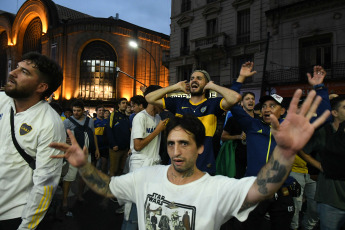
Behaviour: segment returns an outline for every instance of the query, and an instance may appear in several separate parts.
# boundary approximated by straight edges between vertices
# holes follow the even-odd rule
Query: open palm
[[[326,119],[329,116],[330,112],[326,111],[317,119],[312,123],[310,123],[310,120],[317,108],[321,101],[321,97],[315,97],[316,95],[315,91],[311,91],[308,95],[305,101],[300,109],[298,109],[298,102],[303,92],[299,89],[295,93],[289,107],[285,120],[280,124],[275,116],[271,114],[272,122],[272,134],[273,134],[278,146],[284,149],[288,150],[293,154],[302,149],[311,137],[315,129],[321,125]]]
[[[75,137],[72,132],[68,129],[67,132],[70,138],[72,146],[66,143],[58,143],[54,142],[49,145],[51,147],[65,152],[64,154],[60,155],[50,156],[53,158],[65,158],[72,166],[76,167],[80,167],[86,164],[87,163],[87,159],[88,151],[86,147],[82,150],[75,138]]]

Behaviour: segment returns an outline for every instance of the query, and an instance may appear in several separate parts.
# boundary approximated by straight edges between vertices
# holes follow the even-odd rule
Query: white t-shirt
[[[56,189],[61,175],[62,159],[54,159],[49,156],[61,154],[64,152],[49,147],[50,142],[66,142],[66,136],[62,120],[55,110],[45,101],[41,101],[26,110],[22,112],[16,113],[13,99],[5,95],[1,95],[0,98],[0,195],[0,220],[4,220],[22,217],[22,223],[20,229],[34,228],[44,216],[45,211],[48,207]],[[16,138],[19,144],[25,151],[29,155],[35,159],[37,168],[33,171],[14,146],[11,136],[10,113],[11,107],[14,108],[14,129]]]
[[[140,138],[144,139],[148,136],[155,130],[161,119],[157,113],[154,117],[148,114],[146,110],[143,110],[134,117],[133,122],[131,136],[130,146],[132,153],[130,160],[130,171],[134,171],[135,169],[140,168],[144,166],[149,166],[157,164],[160,162],[159,150],[160,148],[161,134],[159,134],[146,146],[140,151],[136,151],[134,148],[134,139]]]
[[[238,213],[243,203],[250,188],[257,177],[248,177],[238,180],[221,176],[211,176],[206,173],[202,178],[185,185],[176,185],[171,183],[167,178],[167,173],[169,166],[158,166],[145,167],[128,174],[118,177],[112,177],[109,187],[111,191],[118,200],[136,203],[138,212],[138,224],[140,230],[152,229],[148,226],[152,225],[151,219],[157,218],[157,226],[161,229],[175,229],[175,226],[182,225],[187,229],[191,229],[198,230],[202,229],[213,230],[219,230],[222,224],[232,217],[235,217],[241,221],[245,220],[250,212],[255,206]]]

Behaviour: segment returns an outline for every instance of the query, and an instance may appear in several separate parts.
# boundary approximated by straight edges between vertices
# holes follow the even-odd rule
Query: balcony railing
[[[310,67],[292,67],[288,69],[279,69],[275,70],[267,71],[265,78],[266,82],[269,84],[278,84],[276,85],[287,83],[303,83],[307,82],[307,78],[306,73],[311,73],[313,72],[313,68],[312,66]],[[345,62],[335,62],[331,64],[330,68],[325,69],[327,73],[326,79],[329,80],[345,80]]]
[[[213,47],[215,45],[222,46],[226,46],[226,34],[224,33],[221,33],[217,34],[205,37],[192,40],[191,39],[192,44],[191,47],[191,51],[193,51],[199,48],[200,49],[204,49]]]

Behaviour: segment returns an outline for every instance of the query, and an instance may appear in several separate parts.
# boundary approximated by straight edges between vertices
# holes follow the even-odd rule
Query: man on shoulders
[[[66,142],[66,137],[61,118],[45,100],[60,86],[63,80],[63,75],[60,66],[45,56],[37,53],[26,53],[15,69],[10,72],[7,84],[5,86],[5,95],[0,96],[0,168],[0,230],[29,229],[36,229],[46,213],[58,185],[61,174],[62,160],[50,158],[50,156],[57,155],[62,152],[49,148],[49,143],[53,141]],[[15,147],[14,138],[17,142],[19,147]],[[21,148],[25,153],[20,154]]]
[[[307,142],[316,128],[324,122],[329,114],[329,110],[311,124],[309,120],[320,102],[320,98],[314,99],[315,91],[310,92],[301,110],[297,110],[298,101],[303,91],[297,90],[290,105],[289,112],[283,123],[279,124],[278,120],[272,115],[272,133],[275,137],[277,145],[268,163],[261,169],[256,177],[249,177],[238,180],[221,176],[211,176],[197,168],[196,163],[197,158],[204,150],[205,128],[199,119],[192,115],[186,115],[182,117],[175,117],[170,120],[166,128],[168,151],[171,161],[171,165],[146,167],[118,177],[107,177],[86,161],[86,153],[78,146],[72,135],[72,146],[62,143],[53,143],[49,146],[65,151],[65,154],[57,157],[65,157],[70,163],[79,168],[79,172],[90,188],[98,193],[108,197],[116,197],[121,201],[130,201],[137,204],[139,229],[146,229],[146,225],[151,223],[151,216],[156,212],[159,225],[164,222],[171,230],[173,228],[171,219],[177,217],[183,224],[185,228],[198,229],[220,229],[221,225],[234,216],[243,222],[258,202],[270,198],[281,186],[287,177],[296,154]],[[186,211],[190,217],[190,222],[182,219]]]
[[[189,83],[182,81],[175,84],[150,93],[145,97],[148,103],[156,105],[168,110],[177,116],[182,116],[186,114],[192,114],[200,119],[206,128],[206,135],[204,147],[205,152],[198,157],[197,161],[197,165],[200,170],[208,172],[213,175],[215,172],[215,161],[212,142],[212,138],[216,132],[217,124],[217,117],[222,115],[225,111],[229,109],[240,100],[241,96],[234,91],[218,85],[214,84],[209,75],[205,70],[195,70],[192,74]],[[165,98],[166,94],[170,93],[176,91],[181,91],[185,93],[190,93],[190,99],[184,98]],[[222,95],[222,97],[212,98],[208,98],[210,89]]]

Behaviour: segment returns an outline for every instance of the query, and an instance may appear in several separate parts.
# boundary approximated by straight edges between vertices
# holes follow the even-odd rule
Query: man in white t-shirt
[[[152,227],[151,217],[156,215],[159,229],[173,229],[181,222],[186,229],[217,229],[230,218],[235,217],[241,221],[245,220],[258,202],[272,197],[285,180],[289,173],[296,154],[308,141],[316,128],[324,122],[329,114],[329,110],[311,124],[309,121],[321,101],[319,97],[313,102],[315,95],[315,91],[310,92],[301,109],[297,110],[298,102],[302,94],[302,90],[297,90],[291,102],[288,114],[280,125],[275,115],[271,115],[272,123],[272,132],[277,143],[273,153],[268,162],[260,171],[257,177],[247,177],[239,180],[220,176],[212,176],[199,170],[196,166],[196,159],[204,150],[203,142],[205,137],[205,129],[200,120],[193,116],[175,117],[170,120],[166,128],[167,140],[167,148],[171,161],[171,165],[165,166],[155,166],[142,168],[122,176],[112,178],[100,172],[87,162],[87,152],[81,150],[72,136],[72,146],[62,143],[53,143],[49,146],[65,151],[64,155],[56,157],[65,157],[73,165],[79,168],[79,172],[90,188],[96,192],[108,197],[116,197],[121,201],[129,201],[137,204],[139,229],[146,229]],[[69,130],[67,134],[72,135]]]
[[[133,121],[130,144],[131,151],[130,164],[130,173],[141,167],[148,166],[156,165],[160,163],[160,156],[159,154],[161,138],[161,133],[165,128],[167,120],[162,121],[159,115],[162,110],[161,108],[152,104],[147,104],[146,108],[135,115]],[[137,216],[136,205],[130,202],[125,203],[124,220],[122,226],[122,230],[126,230],[137,229],[138,223]],[[151,85],[144,91],[144,96],[162,87],[157,85]]]

